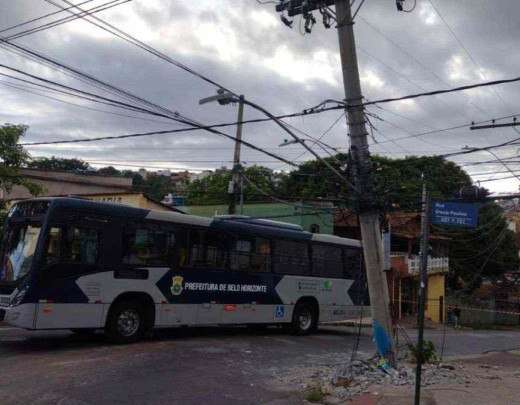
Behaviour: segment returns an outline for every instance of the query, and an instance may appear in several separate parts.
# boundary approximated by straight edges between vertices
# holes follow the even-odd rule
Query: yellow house
[[[385,220],[390,239],[387,251],[389,255],[388,265],[385,271],[394,319],[399,320],[408,316],[416,316],[418,307],[418,291],[419,283],[421,216],[420,212],[393,212],[386,216]],[[428,277],[426,311],[425,317],[434,322],[442,322],[446,319],[445,296],[445,282],[449,269],[449,262],[448,253],[449,239],[432,231],[429,242],[431,250],[431,255],[428,259],[427,271]],[[335,235],[357,239],[361,237],[357,215],[347,210],[336,212],[334,224]]]
[[[134,192],[124,192],[120,193],[110,193],[96,194],[77,196],[94,201],[115,203],[127,205],[138,208],[163,211],[179,211],[179,210],[149,198],[142,193]]]

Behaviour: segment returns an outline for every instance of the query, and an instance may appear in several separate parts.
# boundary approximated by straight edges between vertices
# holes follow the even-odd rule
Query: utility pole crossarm
[[[474,130],[491,129],[495,128],[512,127],[519,126],[520,122],[519,122],[515,120],[514,121],[510,123],[500,124],[496,124],[494,123],[486,125],[474,125],[470,126],[470,130]]]

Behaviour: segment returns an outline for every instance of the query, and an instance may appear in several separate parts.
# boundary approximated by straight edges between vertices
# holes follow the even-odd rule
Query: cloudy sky
[[[329,98],[344,98],[336,30],[316,24],[311,35],[302,35],[298,18],[290,29],[282,24],[272,4],[261,5],[255,0],[134,0],[101,12],[98,16],[198,72],[278,114],[297,112]],[[394,0],[366,0],[356,19],[355,27],[363,92],[368,101],[489,80],[516,77],[520,71],[518,40],[520,36],[520,3],[516,0],[420,0],[412,13],[397,13]],[[197,100],[215,94],[215,87],[184,71],[82,20],[75,21],[12,40],[167,108],[204,123],[228,122],[236,120],[236,106],[199,105]],[[520,83],[458,93],[369,107],[375,129],[371,153],[392,157],[455,152],[466,146],[475,147],[491,145],[520,137],[512,128],[472,131],[466,128],[419,136],[412,135],[520,113]],[[41,89],[2,75],[22,76],[0,67],[0,121],[30,125],[25,141],[32,142],[119,135],[183,127],[169,120],[97,104]],[[234,149],[231,141],[203,131],[122,140],[33,147],[28,148],[34,157],[52,155],[85,159],[96,166],[110,164],[131,168],[138,167],[201,170],[230,164]],[[10,30],[6,28],[59,9],[43,0],[0,0],[0,36],[6,37],[67,15],[63,13]],[[268,150],[298,162],[311,157],[299,146],[278,147],[287,137],[274,123],[245,125],[244,139]],[[1,48],[0,63],[71,86],[106,96],[114,96]],[[477,181],[512,176],[501,164],[470,164],[495,159],[490,153],[482,152],[455,158]],[[339,110],[288,120],[291,124],[315,137],[321,136],[340,115]],[[243,148],[242,159],[245,165],[262,164],[277,170],[289,170],[288,166],[258,152]],[[348,144],[346,124],[342,118],[322,139],[328,144],[346,150]],[[519,181],[514,178],[481,183],[496,192],[518,192]],[[518,155],[518,146],[493,150],[503,159]],[[90,8],[105,4],[110,0],[91,0],[82,7]],[[262,117],[257,111],[246,108],[245,118]],[[511,163],[507,167],[520,170],[519,164]],[[226,128],[225,132],[234,135],[234,128]]]

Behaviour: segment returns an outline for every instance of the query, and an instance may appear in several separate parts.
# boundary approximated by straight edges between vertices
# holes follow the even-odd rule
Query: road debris
[[[384,370],[378,366],[377,359],[355,360],[343,366],[326,366],[294,368],[279,376],[282,383],[296,387],[305,391],[319,386],[330,402],[333,398],[348,399],[370,392],[372,386],[411,386],[415,384],[415,368],[413,364],[403,362],[397,369]],[[440,363],[442,364],[423,364],[422,385],[427,386],[443,384],[458,384],[467,386],[475,381],[475,377],[469,374],[464,367],[454,364]],[[490,375],[487,379],[496,378]]]

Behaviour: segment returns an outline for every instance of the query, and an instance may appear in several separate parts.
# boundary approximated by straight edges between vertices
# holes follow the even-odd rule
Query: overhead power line
[[[177,61],[147,44],[100,18],[96,16],[84,17],[85,20],[99,28],[114,35],[119,38],[134,45],[155,56],[193,75],[206,82],[223,89],[231,93],[236,94],[208,77],[190,68],[182,63]],[[48,3],[53,5],[74,15],[78,15],[70,8],[74,8],[83,12],[84,10],[80,7],[67,0],[63,0],[63,2],[72,7],[65,7],[52,0],[44,0]]]
[[[167,122],[156,119],[119,113],[112,111],[104,110],[91,107],[84,105],[78,104],[45,94],[41,93],[30,87],[18,84],[14,84],[9,82],[4,81],[0,81],[0,85],[12,88],[18,90],[26,92],[42,97],[79,108],[96,112],[129,118],[152,122],[163,124]]]
[[[61,62],[33,49],[7,41],[0,36],[0,44],[3,48],[44,65],[60,71],[81,81],[95,87],[116,95],[123,98],[146,106],[154,111],[158,111],[164,114],[174,116],[175,112],[165,108],[157,104],[129,92],[116,86],[101,80],[78,69]]]
[[[31,19],[6,28],[0,29],[0,33],[3,33],[16,28],[44,19],[51,16],[59,14],[73,7],[79,6],[94,1],[92,0],[86,0],[75,5],[67,8],[63,10],[60,10],[46,14],[42,16]]]
[[[126,41],[175,66],[201,79],[238,97],[237,93],[227,88],[221,84],[200,73],[163,53],[154,48],[124,31],[96,16],[92,16],[92,18],[83,18],[95,26],[104,30]],[[283,122],[284,126],[289,126],[302,133],[311,139],[317,140],[310,135],[294,127],[287,123]],[[44,0],[47,2],[63,9],[64,7],[52,0]],[[65,4],[72,5],[70,1],[66,0],[62,0]],[[270,113],[274,117],[274,122],[281,119]],[[69,13],[76,15],[75,11],[68,10]],[[83,11],[81,7],[76,7],[77,10]],[[266,112],[268,112],[266,108],[260,107]],[[301,145],[305,148],[305,144]]]
[[[502,147],[509,146],[513,145],[520,141],[520,137],[501,143],[488,146],[471,148],[467,147],[466,150],[440,155],[445,158],[450,157],[464,155],[482,151],[492,153],[490,149],[494,149]],[[496,160],[499,160],[498,156]]]
[[[5,65],[0,63],[0,67],[34,79],[66,90],[65,94],[74,95],[73,93],[77,93],[87,100],[96,102],[101,101],[115,107],[129,109],[154,115],[164,117],[170,119],[175,119],[168,115],[156,112],[120,101],[112,99],[66,85],[35,75],[26,72],[16,68]],[[52,87],[42,86],[43,87],[51,90],[63,92],[64,91],[53,89]],[[14,76],[3,74],[2,75],[18,80],[21,80]]]
[[[110,105],[116,106],[122,108],[128,108],[140,112],[146,112],[150,114],[166,118],[191,126],[193,130],[198,129],[203,129],[208,131],[225,137],[234,141],[236,141],[235,137],[216,130],[208,126],[202,125],[192,120],[187,120],[183,118],[178,118],[159,113],[105,97],[81,90],[30,74],[19,69],[0,64],[1,67],[32,78],[38,80],[75,92],[86,95],[94,100],[100,99],[101,101],[111,103]],[[174,129],[176,130],[155,131],[137,134],[122,135],[113,137],[103,137],[58,141],[44,142],[22,143],[21,145],[27,146],[34,145],[43,145],[63,143],[90,142],[108,139],[121,139],[142,136],[147,136],[177,132],[181,132],[182,129]],[[283,162],[292,166],[298,166],[295,163],[273,153],[265,150],[241,139],[240,143],[252,149],[262,152]]]
[[[462,41],[441,13],[438,7],[434,4],[433,0],[428,0],[434,10],[446,27],[452,36],[466,54],[470,60],[476,68],[479,74],[482,79],[487,80],[487,78],[483,71],[482,67],[480,65],[473,56],[469,50]],[[504,100],[502,96],[498,93],[496,89],[492,88],[491,90],[502,103],[508,108],[510,108],[509,104]]]
[[[329,99],[307,110],[307,113],[317,110],[322,111],[336,110],[341,108],[354,109],[379,104],[388,103],[407,100],[444,94],[458,92],[477,88],[493,86],[504,84],[512,83],[520,81],[520,77],[513,77],[515,78],[497,80],[485,82],[481,82],[463,86],[447,89],[443,89],[425,92],[417,93],[399,97],[381,99],[369,101],[362,103],[350,105],[343,101]],[[323,106],[332,103],[336,103],[340,105],[329,107],[320,108]]]
[[[13,34],[5,38],[5,40],[12,40],[16,39],[39,32],[44,30],[58,26],[88,15],[91,15],[132,1],[133,0],[113,0],[87,10],[78,15],[66,17],[35,27]]]

